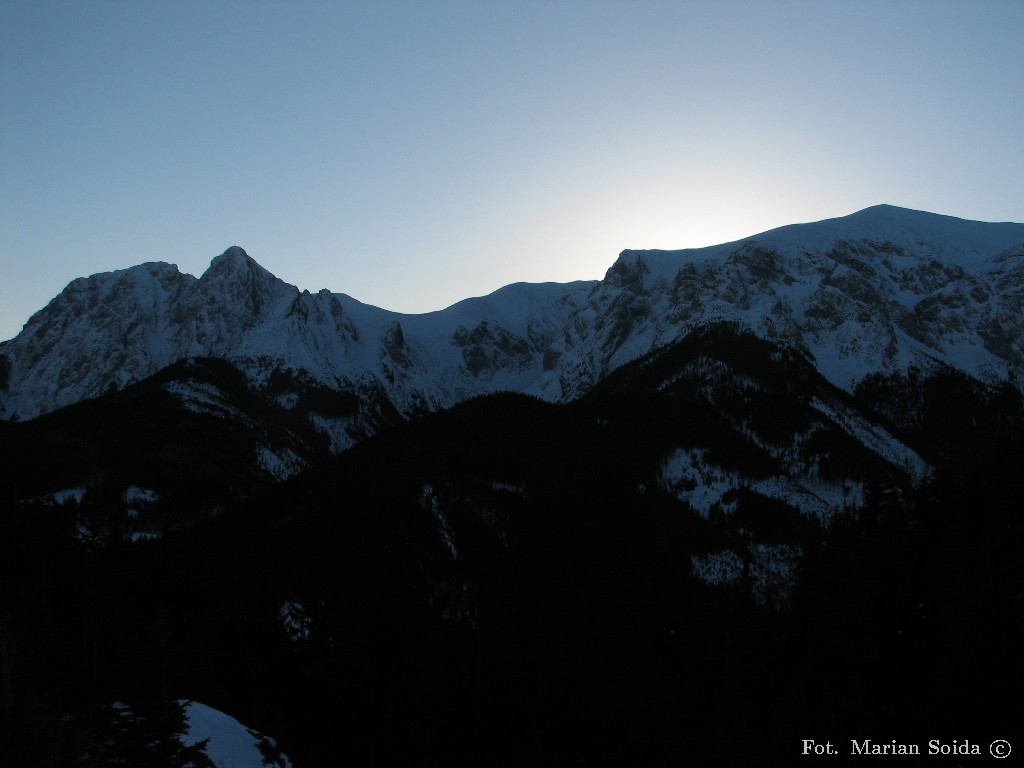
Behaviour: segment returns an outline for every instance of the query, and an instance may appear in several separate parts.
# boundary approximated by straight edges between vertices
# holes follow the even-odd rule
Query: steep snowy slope
[[[804,352],[831,382],[849,390],[868,373],[905,371],[912,366],[928,369],[938,360],[985,380],[1004,380],[1010,371],[1021,372],[1024,331],[1024,225],[974,222],[882,205],[839,219],[785,227],[732,243],[702,249],[675,251],[624,251],[586,303],[572,318],[563,376],[563,396],[577,396],[620,365],[656,347],[682,337],[695,326],[721,320],[739,322],[762,337]]]
[[[843,218],[785,227],[732,243],[684,251],[623,251],[602,281],[561,284],[516,284],[431,314],[405,315],[365,305],[341,293],[301,291],[271,275],[237,247],[228,248],[198,280],[166,264],[150,264],[76,280],[34,317],[17,337],[0,345],[0,417],[26,419],[137,381],[178,360],[194,356],[224,357],[243,370],[254,388],[273,391],[286,408],[313,385],[353,394],[370,409],[393,409],[406,416],[451,405],[474,395],[505,390],[534,394],[551,401],[577,398],[617,367],[710,322],[732,321],[807,356],[831,382],[849,390],[869,373],[929,369],[937,360],[989,381],[1024,372],[1024,224],[989,224],[880,205]],[[352,423],[329,415],[311,416],[339,450],[351,444]]]
[[[541,390],[557,382],[557,374],[544,375],[544,352],[593,283],[510,285],[485,298],[465,300],[442,312],[408,316],[365,305],[345,295],[322,290],[315,295],[286,284],[262,268],[240,248],[234,246],[213,260],[208,270],[198,279],[166,264],[148,264],[76,280],[31,319],[16,338],[0,345],[0,416],[27,419],[135,382],[183,358],[223,357],[242,369],[257,389],[272,387],[286,406],[312,383],[355,394],[364,400],[388,398],[405,414],[447,406],[473,395],[502,389]],[[328,420],[322,426],[328,433],[340,433],[345,425]]]
[[[205,742],[203,751],[216,768],[290,768],[291,761],[277,749],[274,740],[248,728],[229,715],[200,702],[183,700],[177,702],[184,706],[189,730],[182,740],[188,747]]]

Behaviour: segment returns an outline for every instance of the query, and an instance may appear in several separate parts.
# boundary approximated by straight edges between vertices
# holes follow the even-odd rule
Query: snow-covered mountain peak
[[[276,279],[274,275],[261,266],[258,262],[248,255],[245,250],[238,246],[231,246],[221,254],[212,259],[210,265],[199,279],[206,283],[221,280],[248,281],[257,280],[264,281]]]
[[[618,258],[628,263],[643,261],[652,267],[670,254],[677,261],[684,259],[695,262],[726,255],[745,245],[755,244],[780,250],[810,251],[820,249],[828,250],[840,242],[871,243],[884,246],[881,251],[893,254],[900,250],[920,250],[923,245],[930,255],[952,260],[963,267],[976,267],[980,258],[987,259],[1004,250],[1024,241],[1024,224],[1011,222],[997,223],[975,221],[883,204],[870,207],[849,215],[815,222],[787,225],[748,236],[735,241],[706,247],[668,250],[657,249],[623,250]]]
[[[198,308],[200,325],[197,329],[205,338],[216,338],[219,343],[230,347],[237,341],[240,333],[260,322],[268,312],[273,314],[279,311],[281,302],[293,302],[299,294],[298,289],[284,282],[262,267],[240,247],[233,246],[213,259],[209,267],[198,280],[197,289],[203,300]]]
[[[843,218],[782,227],[722,245],[686,250],[623,250],[600,282],[518,284],[423,315],[405,315],[361,303],[343,293],[301,291],[268,272],[237,245],[224,250],[198,279],[168,264],[152,263],[77,280],[30,320],[21,335],[0,345],[0,418],[31,417],[143,378],[184,357],[224,357],[243,370],[257,389],[288,378],[390,402],[403,415],[443,407],[478,394],[511,389],[558,401],[580,396],[612,370],[707,323],[730,322],[809,357],[834,384],[849,389],[871,372],[897,372],[942,363],[987,380],[1024,379],[1024,224],[976,222],[880,204]]]
[[[242,247],[235,245],[228,247],[220,257],[216,257],[215,260],[224,258],[241,259],[246,259],[250,258],[246,252]]]
[[[253,258],[248,255],[244,249],[236,245],[228,248],[222,253],[212,259],[209,267],[204,275],[212,273],[245,271],[251,269],[253,265],[262,269]]]
[[[729,243],[694,250],[624,250],[571,323],[576,334],[562,358],[573,375],[565,378],[564,396],[577,396],[613,369],[708,322],[733,321],[770,340],[798,350],[810,358],[833,383],[848,390],[869,373],[906,371],[909,366],[928,368],[942,362],[984,379],[1005,379],[1011,371],[1024,369],[1024,262],[1015,256],[1024,237],[1024,224],[976,222],[881,204],[842,218],[782,227]]]

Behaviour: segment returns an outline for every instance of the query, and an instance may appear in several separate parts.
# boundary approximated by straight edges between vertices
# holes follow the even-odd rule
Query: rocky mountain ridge
[[[848,390],[873,372],[894,373],[946,364],[987,382],[1015,379],[1024,369],[1024,224],[975,222],[888,206],[877,206],[846,217],[784,227],[729,244],[681,251],[623,251],[601,281],[563,284],[515,284],[430,314],[406,315],[363,304],[343,293],[301,291],[267,272],[236,245],[214,259],[201,278],[181,273],[172,264],[152,263],[75,280],[46,307],[32,317],[18,337],[0,344],[0,416],[23,420],[137,381],[181,359],[219,356],[239,367],[256,390],[272,389],[286,408],[311,384],[353,394],[365,405],[386,401],[403,417],[447,407],[473,396],[498,391],[519,391],[554,402],[576,399],[618,367],[711,322],[732,321],[764,338],[802,353],[834,384]],[[364,411],[347,417],[322,417],[320,426],[339,451],[354,443],[372,419]]]

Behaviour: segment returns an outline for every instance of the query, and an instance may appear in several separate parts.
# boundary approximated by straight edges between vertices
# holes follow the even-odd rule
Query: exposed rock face
[[[785,227],[733,243],[684,251],[623,251],[602,281],[564,284],[514,285],[427,315],[400,315],[324,290],[314,295],[278,280],[235,245],[214,259],[200,279],[158,262],[75,280],[45,308],[33,316],[17,337],[0,345],[0,417],[27,419],[143,378],[180,359],[201,356],[226,358],[243,370],[254,388],[265,388],[278,372],[348,393],[373,392],[406,415],[450,405],[474,395],[503,390],[522,391],[553,401],[577,398],[619,366],[710,322],[731,321],[809,358],[830,381],[848,390],[870,373],[903,371],[943,362],[982,379],[996,380],[1024,373],[1024,224],[988,224],[880,205],[841,219]]]
[[[503,369],[522,370],[529,368],[533,361],[532,351],[527,341],[511,333],[500,326],[493,329],[488,321],[484,319],[470,332],[460,325],[453,336],[453,343],[461,348],[466,371],[480,379],[492,378],[495,373]]]
[[[897,371],[945,362],[983,380],[1001,379],[1021,369],[1024,225],[972,222],[880,205],[842,219],[786,227],[731,244],[686,251],[625,251],[570,322],[569,351],[563,362],[565,396],[576,396],[628,359],[686,335],[696,325],[723,320],[738,322],[766,339],[803,351],[832,382],[849,390],[868,373]]]

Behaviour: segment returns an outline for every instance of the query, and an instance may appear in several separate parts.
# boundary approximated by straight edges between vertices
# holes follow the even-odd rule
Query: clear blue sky
[[[955,2],[601,2],[475,0],[471,2],[224,1],[64,2],[0,0],[0,339],[15,335],[28,318],[75,277],[160,259],[199,276],[213,256],[235,243],[284,280],[314,291],[324,286],[389,309],[425,312],[515,282],[600,278],[622,248],[680,248],[723,242],[783,224],[840,216],[882,202],[969,218],[1024,221],[1024,7],[1018,0]]]

